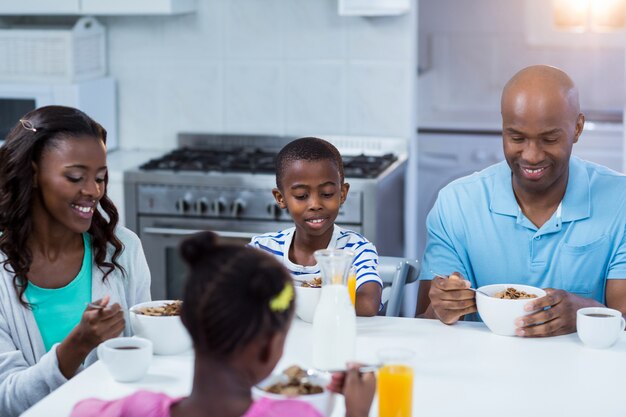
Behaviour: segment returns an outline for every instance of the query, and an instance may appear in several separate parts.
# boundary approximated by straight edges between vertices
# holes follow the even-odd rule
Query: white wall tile
[[[286,68],[287,73],[286,94],[286,133],[299,136],[304,135],[345,134],[347,130],[346,109],[346,66],[341,62],[322,63],[312,62],[302,62],[295,64],[288,64]]]
[[[378,60],[406,60],[410,58],[413,51],[410,50],[413,44],[409,36],[404,35],[411,33],[410,28],[416,23],[411,21],[413,18],[411,14],[389,17],[351,18],[347,18],[349,23],[349,58],[365,60],[371,59]]]
[[[159,105],[161,118],[167,122],[166,132],[175,137],[178,132],[186,131],[219,132],[223,130],[223,113],[222,100],[223,96],[222,69],[218,63],[211,63],[200,65],[190,61],[189,65],[178,65],[170,71],[166,70],[162,73],[159,79],[159,88],[157,93],[160,98]]]
[[[198,6],[198,13],[170,16],[166,23],[162,25],[163,31],[163,37],[160,49],[162,58],[168,61],[181,59],[202,61],[207,60],[217,60],[221,59],[223,40],[222,36],[223,30],[223,5],[219,2],[202,0],[197,2]]]
[[[262,59],[283,58],[283,39],[284,15],[283,10],[285,6],[285,0],[226,0],[224,18],[224,57],[228,59],[239,58],[251,59],[256,58]]]
[[[348,73],[348,126],[349,134],[360,135],[375,135],[406,136],[408,131],[410,98],[407,94],[410,74],[405,65],[399,64],[354,63],[349,66]]]
[[[225,129],[229,132],[262,133],[282,133],[284,129],[284,76],[282,64],[272,62],[264,63],[260,62],[242,63],[226,62],[224,66],[224,95]]]
[[[338,16],[336,0],[198,0],[198,11],[189,15],[114,17],[102,18],[108,29],[110,74],[119,81],[119,114],[120,146],[127,149],[144,147],[171,148],[176,146],[176,134],[182,130],[280,134],[329,134],[406,135],[410,128],[397,126],[410,118],[413,89],[400,79],[409,76],[409,71],[402,70],[412,59],[409,48],[417,31],[416,17],[380,18],[342,17]]]
[[[107,37],[109,57],[109,64],[112,74],[115,74],[115,70],[118,65],[127,64],[134,62],[141,62],[147,59],[153,59],[158,58],[158,50],[163,41],[163,32],[162,27],[165,22],[164,17],[152,17],[144,19],[140,19],[128,17],[116,17],[103,19],[107,29]]]
[[[164,148],[171,147],[174,142],[172,138],[162,132],[166,122],[160,118],[159,107],[160,98],[157,94],[159,81],[157,74],[153,73],[150,65],[143,65],[135,63],[126,67],[120,64],[116,64],[118,88],[118,135],[121,147],[128,149],[147,148]]]
[[[289,59],[303,59],[307,60],[318,59],[334,59],[346,57],[347,39],[347,20],[339,16],[337,12],[337,0],[292,0],[285,3],[284,27],[285,31],[284,41],[285,45],[285,57]]]

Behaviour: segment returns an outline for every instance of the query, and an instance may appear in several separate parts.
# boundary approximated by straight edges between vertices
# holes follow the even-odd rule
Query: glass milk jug
[[[347,286],[347,278],[355,253],[346,250],[327,249],[315,251],[314,255],[321,271],[322,281],[321,296],[313,318],[313,366],[321,370],[344,369],[348,361],[354,360],[356,344],[356,320],[355,309],[351,302]]]

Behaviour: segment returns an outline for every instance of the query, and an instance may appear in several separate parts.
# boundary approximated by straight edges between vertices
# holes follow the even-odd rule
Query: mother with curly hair
[[[16,416],[62,384],[96,359],[94,348],[103,341],[123,334],[131,335],[126,313],[129,306],[150,299],[150,274],[138,236],[118,225],[118,212],[106,193],[108,178],[106,162],[106,129],[77,109],[60,106],[46,106],[28,113],[13,127],[0,150],[0,415],[6,417]]]

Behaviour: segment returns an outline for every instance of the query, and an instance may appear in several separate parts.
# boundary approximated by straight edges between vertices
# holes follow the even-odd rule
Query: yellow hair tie
[[[270,300],[270,310],[274,312],[283,312],[288,309],[290,304],[293,299],[294,293],[293,287],[291,283],[287,282],[284,287],[282,291]]]

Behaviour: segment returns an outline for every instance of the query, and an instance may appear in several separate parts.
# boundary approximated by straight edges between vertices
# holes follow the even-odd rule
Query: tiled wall
[[[170,148],[175,146],[176,133],[181,131],[262,133],[304,135],[345,134],[349,135],[408,136],[414,125],[415,112],[413,106],[417,21],[416,12],[398,17],[342,17],[337,14],[337,0],[198,0],[198,12],[188,15],[160,17],[116,17],[102,18],[108,29],[110,73],[119,81],[119,135],[122,148]]]
[[[525,29],[525,0],[474,0],[470,1],[452,0],[420,1],[419,39],[420,45],[420,119],[428,118],[431,112],[482,111],[499,117],[499,102],[501,89],[508,79],[518,70],[531,64],[547,64],[557,66],[567,71],[579,87],[582,107],[589,112],[621,112],[624,106],[625,68],[624,49],[626,38],[621,48],[599,47],[581,47],[574,40],[570,45],[558,46],[537,45],[532,47],[526,40]]]

